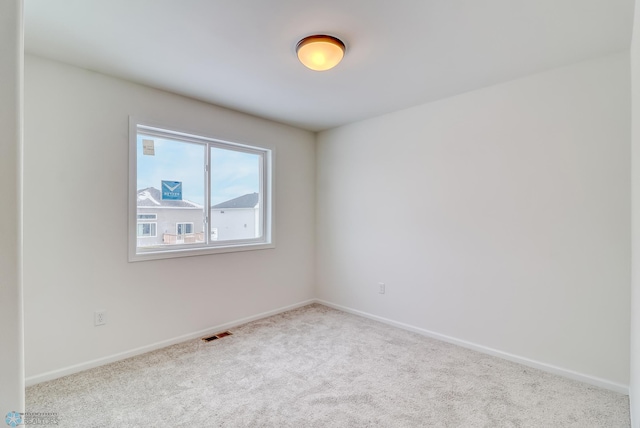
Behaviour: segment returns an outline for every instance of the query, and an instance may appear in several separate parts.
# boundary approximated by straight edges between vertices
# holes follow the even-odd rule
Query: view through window
[[[137,124],[135,128],[135,148],[130,151],[135,157],[135,177],[130,177],[135,183],[135,250],[133,259],[159,258],[152,255],[162,254],[163,258],[187,253],[191,250],[202,252],[219,252],[206,250],[230,250],[258,248],[271,243],[270,228],[270,186],[271,150],[221,141],[205,137],[171,131]]]

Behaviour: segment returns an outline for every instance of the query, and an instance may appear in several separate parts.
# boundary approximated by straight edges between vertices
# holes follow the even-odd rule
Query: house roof
[[[202,206],[188,200],[162,200],[160,190],[153,187],[143,189],[139,189],[137,193],[137,206],[150,208],[159,207],[184,208],[202,208]],[[259,193],[250,193],[212,206],[212,208],[217,209],[248,208],[255,208],[259,201]]]
[[[163,207],[186,208],[202,208],[202,206],[187,200],[162,200],[160,190],[153,187],[143,189],[139,189],[137,193],[137,207]]]
[[[259,201],[259,193],[252,193],[250,194],[246,194],[242,196],[220,203],[216,205],[212,206],[212,208],[217,209],[224,209],[239,208],[255,208]]]

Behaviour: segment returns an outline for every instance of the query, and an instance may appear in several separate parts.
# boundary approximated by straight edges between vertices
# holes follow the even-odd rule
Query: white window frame
[[[137,239],[144,238],[156,238],[157,236],[157,222],[142,221],[138,221],[136,225],[136,237]],[[154,234],[146,235],[138,235],[138,227],[141,225],[147,225],[145,224],[151,225],[153,226]]]
[[[129,121],[129,262],[212,254],[275,248],[275,193],[274,189],[275,153],[275,147],[269,147],[263,144],[259,146],[232,142],[208,136],[201,132],[188,132],[174,126],[162,125],[146,120],[141,120],[130,116]],[[260,206],[262,207],[262,236],[258,238],[227,241],[211,240],[210,233],[211,204],[208,200],[209,186],[209,153],[206,154],[205,189],[205,214],[204,229],[205,242],[201,244],[191,244],[177,245],[161,249],[153,248],[138,247],[137,242],[137,213],[137,136],[140,129],[145,135],[155,135],[161,138],[171,138],[192,143],[205,144],[209,147],[218,147],[263,155],[264,160],[261,172]]]
[[[194,223],[192,222],[177,222],[176,225],[176,235],[178,235],[178,226],[181,225],[191,225],[191,230],[192,230],[191,234],[193,234],[194,227]],[[188,233],[183,233],[183,235],[186,235]]]
[[[176,228],[176,232],[177,242],[179,244],[183,244],[184,242],[184,236],[189,235],[193,235],[194,233],[194,223],[192,222],[179,222],[175,224]],[[179,231],[179,227],[180,225],[184,226],[186,225],[190,225],[191,227],[191,233],[184,233],[180,234]],[[205,226],[206,228],[206,224],[205,222]],[[182,239],[178,238],[182,237]]]
[[[138,222],[142,222],[157,221],[157,214],[153,213],[137,213],[136,217]],[[146,216],[142,219],[141,216]]]

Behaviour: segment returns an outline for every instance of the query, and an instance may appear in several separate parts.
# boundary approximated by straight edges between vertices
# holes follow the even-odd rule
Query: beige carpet
[[[628,397],[431,339],[319,305],[312,305],[232,329],[233,335],[208,343],[194,340],[123,361],[27,388],[27,412],[57,412],[61,427],[447,427],[602,427],[630,427]]]

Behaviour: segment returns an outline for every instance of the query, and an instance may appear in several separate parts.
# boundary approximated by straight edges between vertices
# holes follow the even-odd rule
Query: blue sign
[[[162,200],[182,200],[182,182],[176,181],[166,181],[162,180]]]

